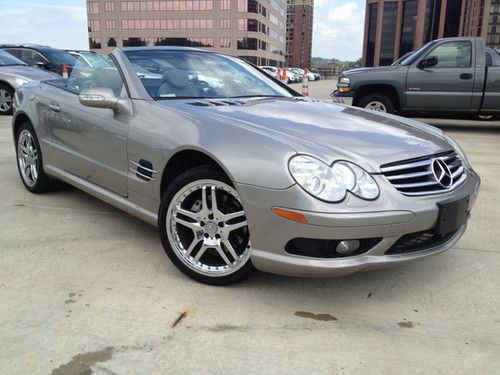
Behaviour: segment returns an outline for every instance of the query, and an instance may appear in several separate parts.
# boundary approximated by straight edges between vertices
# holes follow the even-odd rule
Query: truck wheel
[[[391,113],[391,114],[395,113],[395,106],[391,98],[384,94],[378,93],[371,93],[373,94],[368,94],[360,98],[357,105],[358,106],[363,108],[380,112]]]

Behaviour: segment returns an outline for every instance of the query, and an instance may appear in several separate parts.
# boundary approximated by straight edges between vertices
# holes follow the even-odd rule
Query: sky
[[[0,0],[0,16],[1,24],[0,43],[27,42],[49,45],[57,48],[78,49],[88,49],[88,42],[85,0]],[[361,57],[364,17],[364,0],[315,0],[314,18],[313,57],[336,58],[340,60],[354,60]]]

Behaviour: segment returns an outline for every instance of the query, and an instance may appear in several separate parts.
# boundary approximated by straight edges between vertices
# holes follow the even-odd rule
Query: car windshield
[[[0,50],[0,66],[4,66],[21,65],[26,65],[24,62],[4,51]]]
[[[155,49],[149,50],[135,50],[125,52],[134,67],[138,66],[152,74],[141,76],[141,81],[150,95],[157,100],[192,98],[231,98],[254,97],[293,97],[292,93],[284,87],[274,81],[258,69],[243,61],[229,56],[199,51],[194,51]]]
[[[400,65],[405,66],[411,65],[412,64],[427,52],[427,51],[437,42],[433,41],[428,43],[418,50],[402,61],[401,60]]]
[[[53,49],[45,49],[47,50],[43,50],[43,54],[54,64],[59,65],[65,64],[69,66],[73,66],[76,62],[76,58],[67,52],[59,50]]]
[[[108,68],[112,66],[114,64],[110,63],[110,58],[104,55],[100,55],[95,53],[87,52],[81,52],[81,57],[77,58],[83,60],[89,65],[96,68]]]

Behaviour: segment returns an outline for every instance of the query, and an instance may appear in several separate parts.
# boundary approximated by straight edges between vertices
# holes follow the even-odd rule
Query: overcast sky
[[[0,0],[0,19],[1,23],[0,42],[6,43],[13,42],[29,42],[49,45],[59,48],[88,49],[85,0]],[[313,56],[324,57],[334,57],[341,60],[354,60],[361,56],[364,16],[364,0],[315,0],[313,51]]]

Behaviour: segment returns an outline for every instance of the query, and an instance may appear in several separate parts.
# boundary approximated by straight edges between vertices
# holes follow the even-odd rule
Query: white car
[[[279,68],[271,66],[259,66],[261,67],[258,67],[271,76],[277,78],[278,72],[278,68],[280,71],[280,80],[281,80],[287,83],[295,82],[296,77],[292,74],[292,75],[287,74],[286,80],[283,80],[283,68]]]

